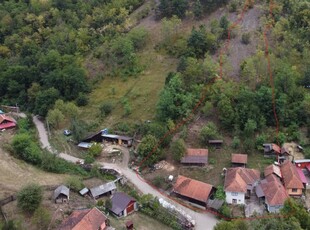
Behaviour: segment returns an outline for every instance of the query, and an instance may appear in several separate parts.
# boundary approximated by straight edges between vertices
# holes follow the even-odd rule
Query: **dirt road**
[[[142,178],[133,171],[127,167],[129,158],[129,150],[123,147],[117,146],[116,147],[122,150],[124,155],[124,159],[122,163],[118,164],[114,164],[102,162],[99,162],[103,167],[115,169],[119,171],[137,187],[142,193],[147,194],[152,194],[152,195],[163,199],[184,211],[194,219],[196,223],[196,230],[211,230],[216,225],[217,221],[214,215],[207,213],[199,213],[192,210],[188,208],[183,206],[167,197],[165,194],[161,194],[158,190],[149,185],[149,183]],[[51,152],[55,154],[56,152],[52,150],[52,149],[49,143],[47,133],[45,128],[43,122],[38,119],[38,118],[34,116],[33,121],[37,128],[40,140],[42,147],[47,149]],[[58,156],[68,161],[75,163],[76,161],[81,159],[72,156],[64,153],[59,153]]]

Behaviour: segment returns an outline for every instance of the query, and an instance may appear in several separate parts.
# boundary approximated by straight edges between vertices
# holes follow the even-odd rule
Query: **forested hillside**
[[[201,97],[202,93],[206,93],[206,97],[202,103],[201,114],[207,118],[216,113],[218,119],[213,121],[220,124],[218,128],[234,137],[235,143],[243,142],[243,148],[247,153],[266,140],[280,142],[295,140],[307,143],[304,135],[299,132],[300,127],[309,127],[310,105],[309,87],[310,83],[309,54],[309,1],[280,0],[274,1],[271,15],[268,1],[243,1],[239,0],[227,1],[202,0],[192,1],[172,1],[162,0],[158,2],[138,0],[84,1],[75,0],[57,1],[33,1],[4,1],[0,6],[0,88],[1,104],[19,104],[23,109],[45,116],[52,109],[60,109],[53,105],[57,99],[74,102],[77,106],[86,106],[90,99],[91,104],[85,109],[85,114],[92,120],[100,115],[93,127],[98,126],[105,119],[114,124],[131,115],[135,118],[140,116],[143,103],[148,107],[148,113],[153,113],[152,119],[156,119],[161,129],[165,130],[179,120],[188,116]],[[241,32],[239,27],[230,28],[236,15],[240,16],[242,9],[248,12],[254,8],[259,10],[259,24],[255,32]],[[221,52],[230,33],[232,42],[240,37],[239,46],[250,47],[256,51],[242,60],[240,66],[232,66],[237,71],[229,71],[236,53]],[[264,34],[267,25],[271,28],[265,33],[269,45],[268,50],[273,78],[270,79],[264,41]],[[123,124],[115,128],[133,134],[135,128],[130,124]],[[152,86],[151,81],[160,81],[166,78],[162,91],[159,95],[159,85],[154,85],[156,92],[151,91]],[[100,95],[109,91],[109,99],[122,92],[117,100],[101,100]],[[118,81],[125,89],[130,83],[133,87],[124,93],[121,88],[114,89]],[[219,58],[223,58],[223,75],[219,80],[220,64]],[[171,60],[167,69],[160,59]],[[276,135],[271,131],[279,125],[280,132]],[[126,84],[126,79],[135,77],[137,79]],[[220,7],[224,7],[224,13],[216,13]],[[132,12],[139,16],[133,21]],[[146,80],[150,85],[139,84]],[[145,64],[146,56],[151,64]],[[218,130],[213,130],[213,139]],[[140,104],[135,108],[135,100]],[[147,73],[150,77],[142,79]],[[142,90],[144,98],[139,97]],[[117,117],[117,122],[113,121],[113,117]],[[105,85],[101,86],[102,78]],[[177,63],[176,70],[173,63]],[[61,117],[57,111],[59,121]]]

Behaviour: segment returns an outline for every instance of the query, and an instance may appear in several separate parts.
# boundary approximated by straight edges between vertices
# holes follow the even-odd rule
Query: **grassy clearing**
[[[135,229],[144,230],[157,230],[159,229],[164,230],[168,230],[172,229],[155,220],[145,215],[138,212],[136,212],[124,218],[118,219],[117,219],[111,215],[109,218],[110,220],[111,226],[119,230],[124,230],[126,229],[125,226],[126,221],[131,220],[133,221],[134,227]]]

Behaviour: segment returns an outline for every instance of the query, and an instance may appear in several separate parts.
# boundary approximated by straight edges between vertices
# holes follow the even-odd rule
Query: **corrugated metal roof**
[[[97,187],[91,188],[90,191],[92,195],[94,198],[104,194],[108,192],[112,191],[116,189],[116,186],[114,182],[108,182],[108,183],[101,185]]]
[[[212,200],[209,199],[207,203],[207,207],[210,208],[212,208],[216,210],[219,210],[222,206],[224,202],[224,200],[220,200],[216,199]]]
[[[78,147],[83,148],[89,148],[94,144],[92,143],[84,142],[80,142],[78,145]]]
[[[186,156],[181,159],[181,163],[196,164],[206,164],[208,161],[208,156]]]
[[[102,134],[102,137],[110,138],[115,139],[119,139],[127,141],[132,140],[134,139],[132,137],[124,136],[109,134]]]
[[[85,195],[88,191],[89,193],[89,189],[88,188],[84,188],[78,192],[82,195]]]
[[[69,198],[69,188],[63,185],[61,185],[55,189],[53,197],[54,199],[58,199],[57,198],[60,194],[64,194],[65,195]]]

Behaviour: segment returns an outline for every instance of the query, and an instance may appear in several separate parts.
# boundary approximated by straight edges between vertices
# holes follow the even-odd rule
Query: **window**
[[[238,196],[238,193],[236,192],[232,192],[231,195],[234,196]]]
[[[293,187],[292,192],[296,193],[298,191],[296,190],[298,189],[294,188]]]

